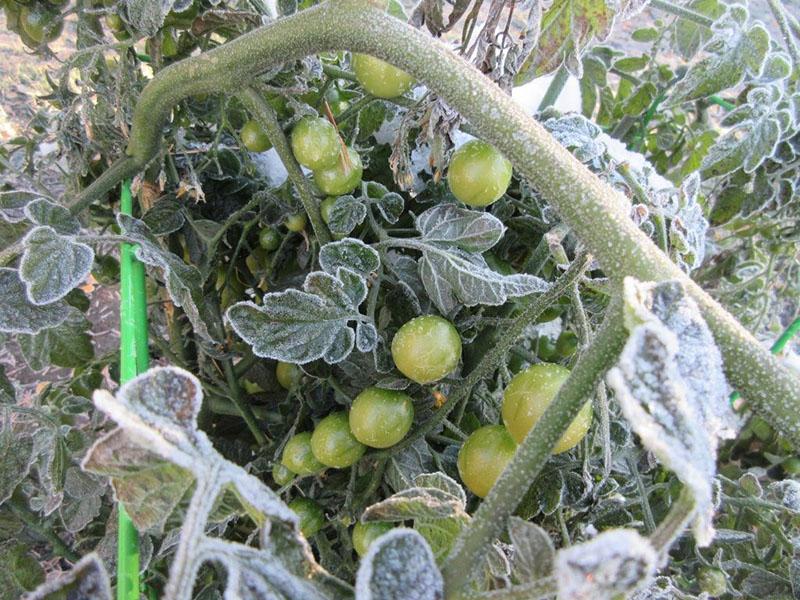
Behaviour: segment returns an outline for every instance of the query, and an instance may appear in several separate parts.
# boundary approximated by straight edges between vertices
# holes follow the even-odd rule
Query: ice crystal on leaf
[[[614,598],[618,595],[630,593],[651,579],[655,572],[658,560],[657,553],[649,541],[633,530],[625,529],[614,529],[603,532],[590,541],[563,549],[558,552],[555,559],[555,573],[558,590],[558,598],[566,600],[601,600]]]
[[[738,422],[728,403],[729,387],[724,379],[721,356],[697,306],[678,282],[645,283],[626,277],[624,289],[626,326],[631,333],[616,367],[608,372],[607,381],[615,392],[623,413],[645,446],[689,488],[695,500],[694,534],[699,544],[706,545],[713,539],[712,517],[714,513],[713,484],[716,471],[716,453],[719,440],[734,436]]]

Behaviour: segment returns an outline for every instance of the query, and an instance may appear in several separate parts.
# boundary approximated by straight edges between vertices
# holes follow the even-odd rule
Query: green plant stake
[[[123,384],[148,369],[148,343],[147,314],[144,265],[135,258],[135,245],[122,242],[120,252],[120,383]],[[118,508],[119,512],[117,596],[117,600],[140,600],[138,533],[121,503]],[[132,199],[129,180],[124,180],[121,189],[121,212],[128,215],[132,214]]]

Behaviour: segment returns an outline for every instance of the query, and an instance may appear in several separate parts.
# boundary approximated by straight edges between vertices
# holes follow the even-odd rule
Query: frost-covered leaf
[[[142,221],[148,226],[153,234],[157,236],[165,235],[177,231],[182,227],[186,220],[183,210],[183,204],[175,199],[168,198],[159,201],[152,206],[142,217]]]
[[[227,310],[226,318],[238,335],[252,346],[255,355],[293,363],[306,363],[323,357],[331,365],[344,359],[351,353],[355,339],[355,333],[348,325],[349,321],[359,320],[358,304],[364,300],[351,297],[343,281],[325,272],[312,272],[306,277],[302,291],[293,289],[264,295],[262,307],[250,302],[237,303]],[[328,266],[332,268],[337,266],[331,257]]]
[[[716,452],[719,440],[734,436],[739,423],[728,402],[729,387],[723,375],[721,356],[712,336],[696,305],[679,282],[641,283],[627,277],[624,286],[626,321],[630,336],[615,368],[608,372],[607,381],[614,390],[624,415],[645,446],[689,488],[693,495],[696,508],[694,531],[699,545],[707,545],[713,537],[712,517],[714,512],[713,483],[716,472]]]
[[[146,36],[155,36],[164,24],[165,19],[168,13],[172,10],[174,6],[182,2],[173,0],[126,0],[128,18],[131,25],[136,31]]]
[[[791,121],[788,111],[779,107],[780,93],[777,88],[770,86],[766,88],[755,88],[748,93],[748,104],[743,107],[747,112],[734,111],[728,118],[736,119],[735,126],[718,140],[709,150],[708,154],[704,157],[700,167],[704,176],[718,176],[726,174],[741,167],[746,173],[752,173],[766,160],[774,156],[784,131]]]
[[[512,566],[512,572],[516,580],[520,582],[531,582],[552,574],[555,552],[552,541],[547,533],[538,525],[526,521],[513,515],[509,520],[508,529],[509,535],[514,551]]]
[[[82,366],[91,361],[94,355],[94,350],[91,337],[88,333],[91,325],[82,312],[74,307],[68,306],[68,317],[60,324],[52,328],[45,329],[35,334],[19,334],[17,340],[23,355],[30,368],[35,371],[41,370],[51,365],[55,365],[67,368],[74,368]]]
[[[26,478],[36,458],[34,450],[34,439],[26,432],[16,431],[12,428],[9,412],[0,410],[0,505],[9,499],[17,486]]]
[[[321,248],[319,259],[321,267],[329,274],[336,274],[337,268],[344,267],[365,277],[371,273],[378,270],[380,266],[380,259],[377,252],[360,240],[352,238],[346,238],[339,241],[329,243]]]
[[[94,258],[94,252],[90,246],[75,241],[69,237],[59,235],[53,227],[39,226],[30,231],[23,240],[24,250],[20,263],[19,277],[24,282],[29,299],[33,304],[40,305],[50,304],[66,296],[68,292],[85,280],[91,269]]]
[[[37,333],[47,328],[55,327],[64,321],[69,315],[69,306],[62,300],[42,306],[31,303],[27,296],[24,286],[16,270],[7,268],[0,268],[0,331],[14,333]]]
[[[431,549],[420,534],[410,529],[398,528],[383,535],[371,544],[368,552],[361,561],[356,578],[356,600],[440,600],[444,595],[444,586],[442,577],[436,565]]]
[[[414,486],[421,488],[431,488],[439,490],[448,494],[458,500],[462,507],[466,507],[467,498],[464,490],[462,486],[450,477],[440,471],[430,473],[423,473],[413,478]]]
[[[465,514],[465,507],[463,502],[458,498],[447,492],[435,488],[413,487],[400,491],[384,500],[372,505],[365,510],[363,518],[366,521],[402,521],[410,519],[441,519]]]
[[[555,557],[555,574],[557,581],[558,597],[573,600],[611,600],[619,595],[627,594],[644,585],[655,575],[658,559],[657,552],[648,540],[633,530],[625,529],[607,530],[589,541],[560,550]]]
[[[161,531],[167,519],[191,486],[195,478],[191,473],[164,459],[132,441],[127,433],[121,429],[116,429],[102,438],[95,444],[91,453],[84,462],[84,468],[93,473],[110,477],[116,499],[124,504],[126,510],[139,531]]]
[[[58,600],[65,598],[72,600],[111,600],[112,596],[109,578],[103,563],[97,555],[93,553],[85,556],[67,572],[56,580],[46,583],[38,588],[28,596],[27,600]]]
[[[603,155],[606,151],[606,145],[598,138],[602,131],[596,124],[581,115],[570,114],[562,117],[547,119],[544,123],[545,128],[564,146],[572,152],[579,161],[587,163]]]
[[[493,247],[502,237],[505,231],[505,227],[502,222],[490,213],[465,209],[452,204],[439,204],[427,210],[417,217],[416,226],[424,241],[430,243],[440,243],[446,246],[456,246],[468,252],[483,252]]]
[[[201,286],[202,278],[197,268],[192,265],[188,265],[178,256],[163,249],[144,222],[124,214],[119,214],[117,220],[124,234],[135,240],[138,245],[136,249],[136,257],[145,264],[161,269],[168,293],[174,304],[183,309],[197,334],[209,340],[213,339],[206,325],[203,297]]]
[[[25,206],[30,202],[41,197],[37,194],[24,191],[15,190],[13,191],[0,191],[0,218],[9,223],[18,223],[26,219],[25,210]]]
[[[404,201],[401,195],[393,192],[385,193],[380,199],[374,201],[381,215],[388,223],[393,224],[397,223],[404,210]]]
[[[691,67],[682,80],[673,87],[671,92],[670,103],[674,104],[702,98],[739,85],[747,74],[755,78],[761,73],[771,40],[769,34],[760,22],[749,26],[743,25],[742,11],[747,12],[743,6],[730,8],[729,14],[712,25],[714,35],[705,48],[709,55]]]
[[[387,480],[392,488],[397,491],[413,486],[416,476],[432,472],[435,468],[434,460],[430,448],[424,439],[418,439],[409,446],[390,458],[387,468]]]
[[[66,530],[72,533],[80,532],[92,522],[100,513],[102,506],[101,498],[107,489],[105,481],[98,478],[76,467],[69,467],[66,472],[64,480],[64,497],[59,509],[59,514]]]
[[[26,205],[24,211],[27,218],[35,224],[43,226],[49,226],[59,234],[64,235],[75,235],[79,233],[80,229],[80,222],[69,211],[66,207],[54,203],[44,198],[39,198],[32,201]]]
[[[0,544],[0,599],[17,600],[44,582],[45,578],[45,573],[33,551],[30,543]]]
[[[503,305],[509,298],[520,297],[535,293],[542,293],[548,289],[549,284],[540,278],[526,274],[503,275],[492,270],[486,263],[482,256],[465,252],[456,248],[444,249],[426,243],[423,247],[423,256],[419,263],[419,272],[424,286],[430,298],[443,314],[450,314],[461,306],[474,306],[479,304],[492,305]]]
[[[780,481],[771,483],[768,489],[771,494],[785,507],[792,512],[796,514],[800,514],[800,482],[790,479]]]
[[[356,330],[356,346],[360,352],[369,352],[376,348],[379,336],[378,331],[372,323],[358,322]]]
[[[362,202],[351,195],[339,196],[331,208],[328,224],[329,228],[334,235],[349,235],[357,226],[363,222],[367,214],[367,208]]]
[[[703,209],[698,200],[700,185],[700,178],[699,173],[695,172],[684,181],[678,190],[670,190],[671,200],[664,208],[664,214],[670,218],[669,234],[670,246],[670,252],[673,259],[684,271],[689,272],[699,267],[705,258],[706,250],[706,236],[709,224],[704,215]]]

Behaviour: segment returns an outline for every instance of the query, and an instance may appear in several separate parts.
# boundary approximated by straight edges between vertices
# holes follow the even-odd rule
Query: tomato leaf
[[[89,335],[90,323],[79,309],[69,306],[68,315],[64,321],[55,327],[44,329],[35,334],[19,334],[17,340],[23,355],[30,368],[35,371],[41,371],[51,364],[67,368],[76,368],[90,361],[94,355],[94,350],[91,336]]]
[[[444,584],[430,548],[422,536],[411,529],[399,528],[390,531],[375,540],[362,560],[356,578],[356,600],[440,600],[444,594]]]
[[[361,200],[357,199],[351,195],[339,196],[331,208],[328,225],[332,233],[336,235],[348,235],[360,224],[364,221],[367,215],[367,208]]]
[[[483,252],[495,246],[501,239],[506,229],[501,221],[489,213],[464,209],[452,204],[441,204],[427,210],[417,217],[416,226],[424,241],[434,244],[440,243],[446,246],[454,246],[469,252]]]
[[[541,527],[513,515],[509,520],[508,529],[510,539],[515,549],[512,564],[512,572],[515,579],[521,582],[531,582],[550,575],[553,569],[555,551],[551,538]]]
[[[323,358],[331,365],[344,360],[353,349],[355,334],[347,323],[361,319],[357,308],[366,295],[366,285],[351,270],[339,269],[345,281],[324,272],[312,272],[306,278],[302,290],[291,289],[281,292],[265,294],[262,307],[250,302],[237,303],[227,310],[226,317],[236,333],[245,341],[252,345],[255,356],[300,364]],[[359,296],[352,296],[345,282],[354,280],[361,281]]]
[[[58,234],[65,235],[75,235],[79,233],[80,229],[80,222],[70,213],[68,209],[43,198],[37,198],[27,204],[24,209],[25,215],[29,220],[38,225],[52,227]]]
[[[33,438],[28,432],[16,431],[13,427],[7,411],[3,410],[0,414],[0,504],[9,499],[19,483],[25,479],[36,458]]]
[[[41,226],[33,229],[23,238],[24,251],[20,263],[20,278],[25,284],[28,297],[33,304],[46,305],[61,299],[75,287],[84,281],[91,270],[94,258],[94,251],[88,245],[74,241],[71,237],[59,235],[51,226]]]
[[[707,545],[713,538],[712,520],[714,512],[713,483],[716,472],[716,453],[719,440],[734,436],[739,423],[728,402],[729,387],[724,377],[720,352],[696,305],[678,282],[670,281],[657,284],[641,283],[627,277],[624,286],[626,309],[626,324],[631,333],[616,367],[608,372],[607,381],[614,390],[623,413],[646,447],[690,489],[696,504],[694,532],[699,545]]]
[[[339,241],[329,243],[322,247],[319,258],[321,267],[329,274],[336,274],[338,267],[344,267],[364,277],[380,269],[380,259],[377,252],[360,240],[353,238],[346,238]]]
[[[38,588],[28,596],[29,600],[55,600],[59,598],[69,598],[73,600],[112,600],[110,581],[106,569],[97,554],[92,553],[85,556],[68,571],[56,580],[46,583]]]
[[[207,340],[214,340],[205,324],[212,320],[206,317],[201,286],[202,278],[197,268],[192,265],[188,265],[178,256],[162,248],[146,224],[142,221],[121,213],[117,218],[121,229],[126,236],[135,240],[137,244],[136,257],[145,264],[161,269],[168,293],[176,306],[182,307],[193,326],[196,333]]]
[[[381,215],[388,223],[393,224],[397,223],[403,212],[404,208],[404,202],[403,198],[400,194],[393,192],[388,192],[378,199],[374,201]]]
[[[0,323],[0,331],[34,334],[48,328],[55,327],[66,320],[69,315],[69,306],[61,300],[45,305],[38,305],[31,303],[26,294],[24,286],[17,270],[6,268],[0,268]]]
[[[585,598],[608,599],[627,594],[646,584],[654,576],[658,563],[657,552],[647,539],[631,529],[612,529],[603,532],[587,542],[573,545],[558,552],[555,559],[555,573],[559,598]]]

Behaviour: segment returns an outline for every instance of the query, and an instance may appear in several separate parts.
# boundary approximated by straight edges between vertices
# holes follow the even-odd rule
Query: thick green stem
[[[746,396],[750,405],[796,445],[800,445],[800,380],[770,354],[738,322],[665,256],[629,218],[630,205],[627,199],[583,165],[505,93],[443,43],[358,0],[340,0],[334,4],[326,3],[264,26],[208,52],[170,65],[161,71],[145,88],[135,109],[128,153],[141,168],[158,152],[162,139],[161,131],[172,106],[189,95],[230,90],[270,67],[314,53],[344,49],[373,55],[403,69],[425,84],[468,120],[474,133],[497,147],[511,161],[520,176],[528,180],[547,202],[553,205],[610,276],[619,280],[628,275],[644,280],[676,279],[682,282],[700,306],[722,352],[729,382]],[[104,183],[87,189],[79,201],[87,205],[86,192],[96,198],[116,184],[119,178],[104,177]]]
[[[294,156],[289,143],[281,127],[274,109],[266,102],[261,94],[251,87],[247,87],[240,93],[240,98],[264,129],[267,136],[287,170],[288,176],[297,190],[305,211],[309,218],[315,235],[320,244],[323,245],[331,241],[330,234],[321,217],[318,204],[312,194],[308,182]]]
[[[120,182],[125,179],[131,179],[140,172],[148,161],[140,161],[130,156],[126,156],[119,159],[115,162],[109,168],[88,187],[83,191],[79,197],[78,201],[69,207],[71,214],[75,215],[79,214],[97,200],[101,198],[105,195]]]
[[[517,449],[515,455],[476,512],[472,522],[458,538],[444,567],[447,598],[456,598],[475,573],[475,566],[489,544],[503,532],[507,519],[514,511],[541,470],[555,445],[592,393],[597,383],[609,367],[615,363],[627,337],[619,299],[609,306],[604,323],[597,332],[593,342],[581,355],[572,372],[542,416]]]

